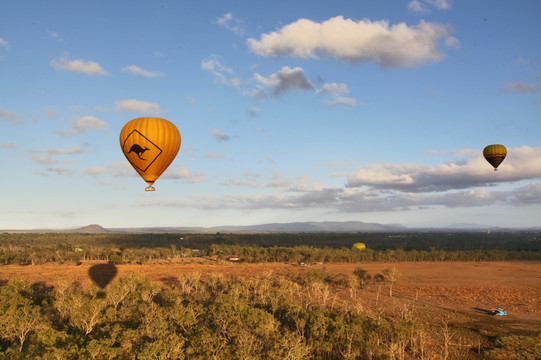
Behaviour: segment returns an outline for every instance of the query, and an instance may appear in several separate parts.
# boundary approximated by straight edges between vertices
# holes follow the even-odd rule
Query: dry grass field
[[[336,296],[354,296],[366,308],[377,308],[403,316],[405,311],[430,327],[448,325],[458,334],[460,330],[495,335],[530,335],[541,334],[541,262],[423,262],[330,264],[305,266],[277,263],[251,264],[220,261],[198,258],[184,260],[158,261],[141,265],[118,265],[116,279],[129,272],[135,272],[168,286],[174,283],[174,279],[183,274],[197,272],[203,277],[215,274],[230,276],[255,276],[271,273],[282,275],[292,272],[304,272],[325,269],[329,272],[351,275],[356,268],[362,268],[374,275],[387,268],[396,268],[400,275],[393,290],[393,298],[389,297],[388,288],[382,287],[379,295],[375,285],[363,290],[336,289]],[[42,282],[51,286],[62,280],[79,283],[84,287],[92,284],[88,271],[94,263],[83,263],[82,265],[50,264],[31,266],[0,266],[0,284],[14,277],[27,279],[32,282]],[[502,306],[508,313],[507,317],[491,316],[487,311]]]

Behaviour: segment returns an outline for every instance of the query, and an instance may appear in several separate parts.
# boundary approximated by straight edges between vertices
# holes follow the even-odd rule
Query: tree
[[[392,297],[393,289],[393,287],[397,280],[400,278],[401,274],[395,267],[389,269],[389,268],[385,269],[382,271],[385,281],[389,286],[389,296]]]
[[[371,277],[368,273],[368,271],[362,268],[356,268],[353,273],[357,278],[359,282],[360,287],[363,288],[364,288],[366,282],[370,281]]]
[[[14,340],[19,342],[18,352],[22,352],[25,341],[29,333],[36,330],[40,327],[44,320],[40,312],[39,306],[33,304],[32,298],[34,294],[34,290],[30,287],[28,283],[22,280],[12,279],[7,286],[0,290],[0,337],[9,340]]]

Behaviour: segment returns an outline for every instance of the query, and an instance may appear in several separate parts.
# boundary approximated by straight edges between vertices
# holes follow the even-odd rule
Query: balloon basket
[[[145,188],[145,191],[155,191],[155,188],[153,186],[149,186]]]

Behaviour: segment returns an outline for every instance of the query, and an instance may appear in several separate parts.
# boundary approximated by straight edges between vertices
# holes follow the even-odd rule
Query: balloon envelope
[[[140,176],[150,185],[153,184],[157,179],[167,168],[176,156],[181,144],[181,136],[176,126],[167,120],[153,117],[143,117],[131,120],[123,127],[120,133],[120,145],[123,152],[127,159]],[[151,185],[146,190],[154,190]]]
[[[363,243],[355,243],[353,246],[354,249],[360,250],[364,250],[366,247],[367,246]]]
[[[505,158],[507,154],[507,150],[505,146],[498,144],[492,144],[494,145],[489,145],[484,148],[483,153],[486,160],[494,167],[494,171],[497,171],[498,166],[502,163]]]

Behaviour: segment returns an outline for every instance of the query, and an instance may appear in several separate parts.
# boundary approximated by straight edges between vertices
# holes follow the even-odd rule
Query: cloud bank
[[[541,148],[535,148],[525,146],[509,150],[507,158],[500,167],[500,171],[496,173],[492,171],[490,166],[481,155],[472,157],[462,162],[451,162],[433,166],[412,163],[406,164],[376,164],[365,167],[350,175],[346,187],[361,187],[366,186],[375,188],[407,192],[440,192],[449,190],[464,189],[506,182],[514,182],[529,179],[541,178],[541,163],[539,159],[541,155]]]
[[[469,158],[459,163],[446,163],[433,166],[418,164],[376,164],[363,167],[348,177],[345,187],[321,185],[310,177],[302,176],[293,179],[274,173],[266,180],[261,174],[246,173],[242,179],[230,179],[221,183],[225,186],[247,186],[262,192],[254,194],[232,194],[220,196],[202,195],[157,202],[145,202],[144,205],[186,207],[205,210],[228,209],[244,210],[273,209],[301,210],[306,209],[324,209],[329,212],[344,213],[403,211],[441,207],[454,208],[499,205],[524,206],[533,206],[541,204],[541,163],[537,160],[541,154],[541,148],[524,147],[509,149],[509,154],[499,172],[494,172],[489,164],[481,157],[465,152]],[[506,187],[495,187],[496,183],[505,183]]]
[[[261,35],[259,40],[251,38],[247,40],[249,48],[256,54],[263,56],[276,57],[317,58],[321,55],[333,57],[343,61],[352,63],[375,62],[382,68],[395,67],[417,67],[429,62],[436,62],[443,59],[444,55],[438,48],[440,41],[444,40],[449,47],[458,45],[458,40],[451,36],[452,28],[446,25],[421,21],[418,25],[410,26],[404,23],[390,25],[388,21],[371,21],[367,19],[358,21],[338,16],[320,23],[306,19],[300,19],[273,32]]]

